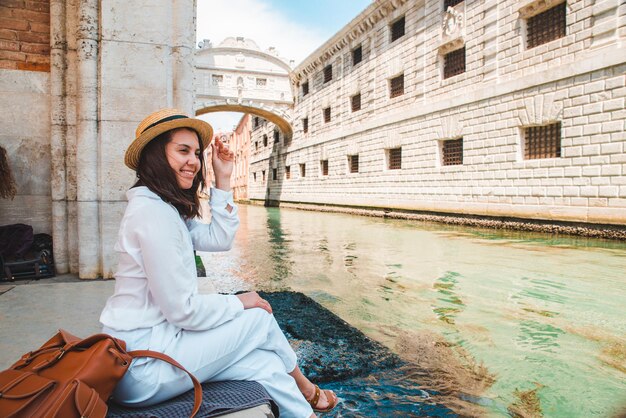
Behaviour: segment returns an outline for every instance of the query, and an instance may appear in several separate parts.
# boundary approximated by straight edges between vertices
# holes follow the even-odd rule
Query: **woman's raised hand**
[[[266,310],[268,313],[272,314],[272,308],[268,301],[265,300],[260,297],[257,292],[249,292],[236,295],[242,303],[244,307],[244,309],[259,308]]]
[[[223,190],[230,190],[230,178],[234,168],[234,159],[235,161],[234,153],[228,149],[228,146],[222,143],[218,138],[215,139],[211,145],[212,155],[212,164],[215,180],[216,187]]]

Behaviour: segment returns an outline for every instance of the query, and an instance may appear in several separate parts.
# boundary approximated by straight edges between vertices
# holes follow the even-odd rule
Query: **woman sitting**
[[[211,162],[215,176],[215,187],[211,189],[211,224],[197,222],[200,207],[198,192],[204,185],[204,150],[211,143],[212,129],[206,122],[188,117],[176,109],[163,109],[148,116],[138,126],[135,139],[125,153],[125,165],[136,171],[138,180],[127,193],[128,205],[122,220],[115,249],[120,254],[114,294],[109,298],[100,317],[104,332],[126,341],[128,350],[149,349],[165,353],[178,361],[201,381],[254,380],[262,384],[279,407],[281,417],[315,417],[314,411],[323,412],[331,410],[339,402],[332,391],[319,389],[303,375],[297,365],[296,356],[274,318],[270,304],[255,292],[236,295],[199,294],[194,251],[226,251],[231,247],[239,221],[230,186],[230,179],[234,164],[233,153],[217,139],[211,145]],[[113,394],[116,402],[129,406],[147,406],[165,401],[191,389],[192,383],[185,374],[165,363],[147,358],[134,361]]]

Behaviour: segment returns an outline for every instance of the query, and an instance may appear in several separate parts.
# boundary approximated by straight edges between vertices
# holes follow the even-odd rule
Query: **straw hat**
[[[207,122],[197,119],[188,117],[185,113],[177,109],[166,108],[157,111],[151,114],[141,121],[137,128],[135,140],[129,146],[125,154],[125,164],[133,170],[137,170],[142,150],[150,141],[159,135],[167,131],[178,128],[188,128],[194,130],[198,135],[202,143],[202,148],[205,149],[211,141],[213,134],[213,129]]]

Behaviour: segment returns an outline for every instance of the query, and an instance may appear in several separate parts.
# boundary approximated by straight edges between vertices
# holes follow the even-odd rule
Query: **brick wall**
[[[50,7],[49,0],[40,0],[36,1],[26,0],[1,0],[0,5],[0,69],[12,69],[50,72]]]

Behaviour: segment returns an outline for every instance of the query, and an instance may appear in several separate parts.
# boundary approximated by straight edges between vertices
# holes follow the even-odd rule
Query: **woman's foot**
[[[333,409],[337,405],[338,401],[336,394],[330,390],[322,390],[316,385],[312,384],[307,390],[303,391],[303,394],[315,412],[327,412]]]

